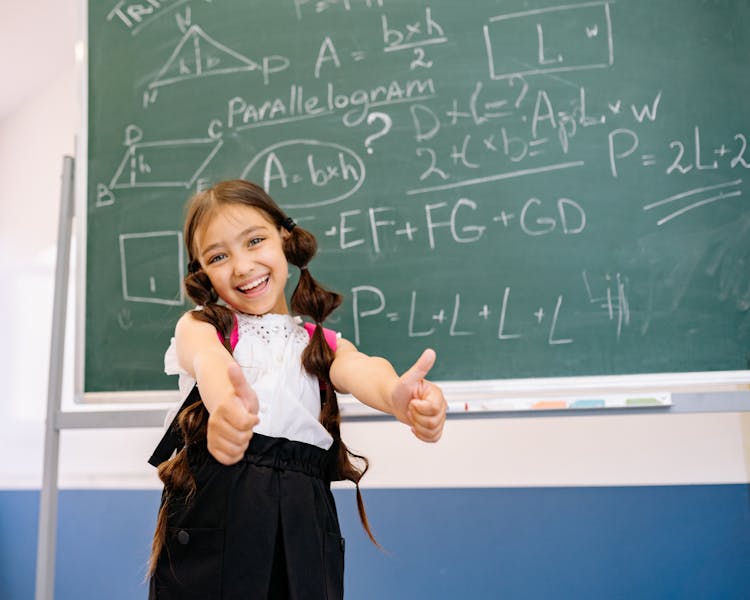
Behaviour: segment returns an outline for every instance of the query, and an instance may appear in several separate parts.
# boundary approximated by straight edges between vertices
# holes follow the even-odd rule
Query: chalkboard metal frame
[[[519,410],[513,408],[513,400],[532,399],[542,402],[549,399],[564,397],[572,401],[595,395],[602,398],[616,395],[629,394],[635,396],[669,394],[676,398],[692,394],[713,394],[716,399],[716,406],[701,405],[701,411],[720,412],[738,408],[738,398],[732,394],[746,394],[747,406],[740,410],[750,410],[750,371],[726,371],[718,372],[645,374],[618,376],[591,376],[585,377],[458,381],[439,381],[449,405],[451,414],[462,413],[504,415],[513,415],[522,412],[534,412],[544,414],[582,414],[582,409],[573,408],[562,410]],[[160,414],[181,399],[177,391],[134,391],[130,392],[88,393],[77,394],[76,398],[91,407],[113,405],[139,410],[156,411]],[[375,417],[379,414],[347,394],[338,399],[344,418]],[[659,409],[670,408],[670,404],[656,404],[646,409]],[[610,414],[616,411],[602,406],[601,412]],[[624,410],[643,409],[642,405]]]
[[[73,166],[74,174],[73,199],[74,203],[73,242],[75,260],[74,275],[74,345],[75,349],[73,374],[74,404],[85,404],[89,402],[84,389],[85,350],[86,269],[87,209],[88,187],[87,183],[88,171],[87,164],[88,158],[89,56],[88,11],[88,0],[79,0],[78,43],[80,47],[76,49],[76,74],[80,105],[78,126],[79,130],[76,140],[75,156]]]

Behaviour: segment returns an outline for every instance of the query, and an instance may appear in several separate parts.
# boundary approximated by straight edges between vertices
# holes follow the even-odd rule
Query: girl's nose
[[[236,258],[233,262],[233,269],[234,275],[239,277],[247,275],[252,272],[254,267],[253,262],[249,257],[245,256],[241,256]]]

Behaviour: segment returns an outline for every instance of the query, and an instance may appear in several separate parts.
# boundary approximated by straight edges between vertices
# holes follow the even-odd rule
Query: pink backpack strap
[[[230,343],[231,349],[233,352],[239,340],[238,325],[238,321],[236,315],[233,315],[234,324],[232,330],[230,334]],[[223,338],[220,332],[217,330],[217,336],[223,345]]]
[[[325,328],[323,328],[324,337],[329,347],[335,352],[337,347],[337,334],[335,331]],[[310,337],[312,337],[316,329],[317,325],[313,323],[307,323],[307,322],[302,325],[307,331]]]

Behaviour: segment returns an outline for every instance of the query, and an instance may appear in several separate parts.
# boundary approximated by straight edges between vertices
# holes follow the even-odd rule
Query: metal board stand
[[[74,214],[74,159],[66,155],[63,160],[62,186],[58,228],[54,297],[49,370],[47,408],[45,427],[44,464],[39,514],[36,577],[36,600],[53,599],[57,524],[58,468],[60,431],[56,425],[56,415],[60,411],[64,357],[64,348],[72,225]]]
[[[58,499],[58,476],[60,433],[62,429],[78,428],[137,427],[162,427],[166,410],[158,410],[62,412],[62,388],[70,257],[74,212],[74,159],[66,155],[63,160],[62,184],[59,216],[49,371],[47,405],[45,425],[44,462],[39,512],[35,596],[36,600],[52,600],[54,596]]]

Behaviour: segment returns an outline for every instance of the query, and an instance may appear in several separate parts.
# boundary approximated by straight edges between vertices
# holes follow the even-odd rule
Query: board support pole
[[[54,596],[58,495],[58,468],[60,433],[57,417],[60,411],[64,360],[64,350],[72,227],[74,215],[74,158],[64,155],[58,229],[52,328],[51,337],[44,449],[44,462],[39,511],[35,593],[35,600],[52,600]]]

